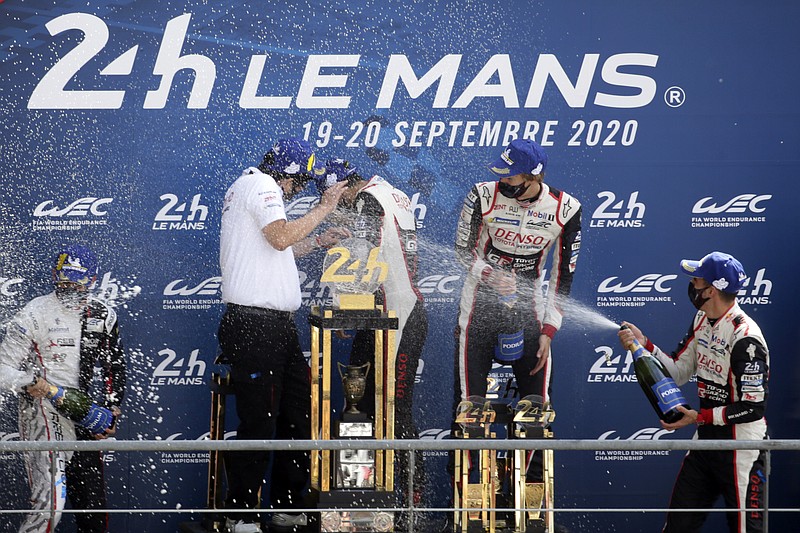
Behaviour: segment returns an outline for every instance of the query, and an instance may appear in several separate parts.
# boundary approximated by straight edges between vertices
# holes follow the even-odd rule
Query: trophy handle
[[[342,380],[345,376],[343,369],[345,370],[351,366],[337,361],[337,369]],[[364,372],[364,376],[367,376],[371,367],[371,363],[368,362],[363,365],[356,367],[359,370],[366,368]]]

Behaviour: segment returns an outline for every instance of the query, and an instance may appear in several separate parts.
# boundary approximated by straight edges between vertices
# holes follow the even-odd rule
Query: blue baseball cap
[[[496,161],[489,165],[489,170],[498,177],[507,177],[519,174],[532,174],[537,175],[541,173],[546,169],[547,163],[547,156],[542,147],[533,141],[526,139],[516,139],[508,145]]]
[[[680,266],[682,272],[693,277],[702,278],[720,291],[736,294],[743,286],[747,276],[741,263],[730,254],[714,251],[698,261],[685,259],[681,261]]]
[[[301,175],[309,177],[313,177],[316,171],[321,171],[322,167],[317,165],[314,151],[309,142],[299,138],[288,138],[278,140],[270,150],[266,157],[272,159],[271,163],[264,165],[266,169],[290,175]]]
[[[355,174],[357,175],[357,168],[344,159],[339,158],[328,160],[325,165],[325,169],[321,176],[316,177],[317,183],[317,187],[320,192],[324,192],[329,187],[338,182],[344,181]]]
[[[98,262],[94,253],[85,246],[77,244],[73,244],[64,247],[57,255],[54,268],[57,282],[72,282],[87,286],[92,282],[98,271]]]

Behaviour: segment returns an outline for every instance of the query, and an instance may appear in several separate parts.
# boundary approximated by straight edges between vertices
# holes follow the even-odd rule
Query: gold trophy
[[[514,507],[518,509],[515,513],[515,531],[525,532],[531,530],[554,532],[554,511],[544,511],[545,517],[541,518],[541,508],[552,509],[554,502],[554,475],[553,450],[543,449],[543,479],[541,483],[526,482],[526,450],[514,450],[513,461],[513,479]],[[511,434],[518,439],[553,439],[553,432],[548,429],[555,417],[555,413],[549,402],[545,402],[541,396],[530,395],[519,400],[514,409],[513,426]],[[529,509],[527,512],[519,509]]]
[[[311,326],[311,425],[312,439],[365,439],[394,440],[395,334],[399,324],[395,312],[375,304],[374,293],[388,275],[388,266],[380,260],[380,249],[363,239],[345,239],[327,252],[320,281],[333,287],[333,305],[328,307],[313,306],[309,319]],[[394,450],[361,450],[349,448],[332,453],[328,450],[311,450],[311,485],[320,511],[320,532],[388,532],[394,530],[394,514],[376,509],[394,506]],[[340,364],[339,370],[347,406],[340,419],[332,422],[331,385],[332,364],[331,331],[352,329],[375,331],[375,349],[373,362],[360,366]],[[363,397],[371,369],[375,387],[374,418],[360,411],[357,406]]]
[[[466,450],[456,450],[455,465],[454,505],[457,509],[454,515],[455,532],[466,533],[475,529],[471,524],[477,524],[479,530],[494,533],[497,529],[496,505],[497,481],[495,474],[497,467],[497,450],[479,450],[476,455],[479,481],[475,483],[470,481],[470,452]],[[486,439],[495,438],[496,434],[492,431],[491,426],[496,420],[497,414],[491,401],[483,397],[471,396],[458,404],[456,420],[461,429],[456,433],[456,437],[467,439],[472,438]]]
[[[546,511],[543,519],[541,508],[553,509],[553,450],[543,450],[543,483],[530,483],[526,481],[527,449],[515,450],[504,459],[498,458],[497,450],[483,450],[477,451],[457,450],[455,464],[454,503],[457,509],[454,515],[454,531],[459,533],[494,532],[516,533],[554,532],[553,511]],[[521,439],[539,439],[552,438],[553,434],[547,427],[555,419],[555,411],[539,396],[531,395],[519,400],[512,410],[506,403],[494,403],[484,397],[472,396],[461,402],[457,408],[456,421],[461,428],[454,436],[461,438],[495,439],[497,434],[492,429],[492,424],[505,425],[508,438]],[[472,480],[470,474],[470,462],[472,466]],[[499,516],[495,509],[501,509]]]

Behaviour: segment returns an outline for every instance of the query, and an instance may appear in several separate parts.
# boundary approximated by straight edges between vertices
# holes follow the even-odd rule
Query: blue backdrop
[[[304,134],[324,157],[343,157],[405,190],[414,201],[422,247],[421,284],[432,321],[415,399],[424,438],[442,438],[449,423],[452,393],[453,330],[462,275],[452,253],[457,210],[472,183],[490,178],[484,168],[515,135],[535,138],[550,154],[547,182],[572,193],[583,203],[583,247],[572,291],[577,304],[615,320],[634,321],[664,348],[671,349],[684,333],[692,314],[677,261],[720,249],[739,257],[752,277],[740,295],[744,309],[763,326],[772,356],[769,416],[772,438],[799,438],[797,329],[780,327],[797,292],[798,243],[792,227],[800,135],[795,84],[800,80],[796,2],[707,2],[445,1],[437,3],[388,1],[231,2],[128,0],[81,1],[7,0],[0,4],[0,171],[0,317],[4,322],[29,299],[49,290],[49,263],[59,243],[76,240],[95,246],[103,260],[98,288],[117,303],[129,357],[130,385],[119,439],[202,439],[209,428],[209,379],[217,349],[215,334],[220,314],[218,252],[219,214],[223,193],[243,168],[257,163],[276,137]],[[578,319],[577,309],[554,341],[556,436],[586,439],[690,439],[691,431],[663,432],[632,376],[632,368],[613,331]],[[682,453],[616,455],[557,452],[557,505],[561,507],[665,507]],[[110,454],[107,458],[113,506],[174,509],[204,506],[207,461],[203,454]],[[558,519],[575,531],[654,531],[661,525],[661,514],[574,513]],[[800,492],[798,455],[775,453],[770,505],[796,508]],[[18,456],[0,456],[2,507],[26,507],[24,475]],[[301,261],[304,310],[299,319],[307,349],[307,306],[326,302],[330,292],[319,281],[321,256]],[[141,516],[112,515],[111,531],[174,531],[185,516],[161,514]],[[6,395],[0,426],[1,439],[16,439],[15,400]],[[497,368],[493,390],[500,397],[514,394],[507,369]],[[443,455],[429,453],[426,467],[448,487]],[[317,200],[313,191],[289,204],[290,216],[301,216]],[[769,517],[777,531],[788,530],[789,516]],[[443,487],[427,503],[442,506],[450,493]],[[12,532],[16,516],[0,529]]]

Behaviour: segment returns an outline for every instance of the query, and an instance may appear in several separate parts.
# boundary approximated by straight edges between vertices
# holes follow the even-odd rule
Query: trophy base
[[[347,412],[343,412],[341,418],[341,422],[372,422],[371,416],[366,413],[362,412],[353,413]]]
[[[547,530],[546,526],[543,520],[529,521],[525,529],[519,530],[513,526],[513,519],[509,520],[498,519],[495,526],[495,533],[554,533]],[[487,529],[483,525],[481,520],[470,521],[467,526],[467,533],[486,533]],[[454,526],[453,533],[461,533],[461,526]]]
[[[322,511],[320,518],[320,533],[379,533],[394,532],[394,513],[381,511]]]
[[[390,508],[395,506],[395,498],[393,493],[381,491],[352,489],[325,492],[317,492],[315,495],[320,509],[326,509],[320,512],[320,533],[381,533],[394,531],[394,513],[389,511],[369,510],[371,508]],[[362,511],[353,511],[353,509],[367,509]]]

